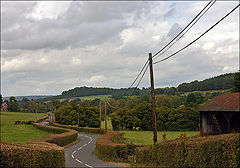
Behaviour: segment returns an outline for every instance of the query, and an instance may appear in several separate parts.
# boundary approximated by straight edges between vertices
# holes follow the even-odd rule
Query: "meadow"
[[[153,143],[153,131],[121,131],[119,132],[124,133],[124,137],[135,144],[147,146],[148,145],[152,145]],[[169,140],[178,138],[181,134],[185,134],[188,136],[186,137],[198,135],[199,133],[199,131],[159,131],[157,132],[158,142],[160,142],[163,138],[162,134],[166,134],[166,139]]]
[[[105,100],[103,99],[108,98],[112,96],[110,95],[93,95],[95,96],[91,96],[77,97],[83,100],[92,100],[96,99]]]
[[[35,128],[31,125],[24,125],[26,124],[20,125],[14,125],[15,121],[24,120],[28,121],[29,120],[34,120],[35,118],[35,113],[29,113],[11,112],[0,112],[1,124],[1,141],[13,142],[22,143],[26,143],[27,141],[28,140],[42,137],[52,135],[52,133],[45,132]],[[44,113],[38,113],[36,118],[40,118],[47,114]]]

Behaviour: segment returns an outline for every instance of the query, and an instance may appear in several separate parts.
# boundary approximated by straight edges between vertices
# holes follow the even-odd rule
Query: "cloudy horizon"
[[[1,2],[1,92],[4,97],[11,96],[44,95],[60,95],[62,91],[82,86],[97,87],[126,88],[132,83],[147,59],[150,52],[154,54],[166,44],[193,19],[208,2],[204,1],[185,1],[179,2],[163,1],[159,2],[137,1],[130,2],[112,1],[108,2],[102,1],[97,2],[87,1],[31,2]],[[185,50],[168,60],[154,65],[154,73],[155,87],[177,86],[181,83],[196,80],[200,80],[227,73],[239,71],[239,8],[228,17],[194,44]],[[157,60],[166,57],[191,42],[214,24],[236,6],[238,2],[229,2],[217,1],[207,13],[193,26],[191,30],[168,51]],[[150,87],[148,70],[139,87]]]

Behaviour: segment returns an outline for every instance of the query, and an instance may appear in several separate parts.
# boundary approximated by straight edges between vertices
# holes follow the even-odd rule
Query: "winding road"
[[[80,142],[65,149],[65,166],[68,167],[90,167],[88,168],[95,167],[118,167],[118,166],[108,163],[104,162],[96,157],[94,154],[94,150],[96,145],[96,139],[99,137],[95,135],[83,134],[78,134],[78,138],[80,139]]]

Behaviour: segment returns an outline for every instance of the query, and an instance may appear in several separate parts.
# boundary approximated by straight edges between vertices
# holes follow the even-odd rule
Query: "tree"
[[[8,104],[8,110],[12,112],[18,112],[19,110],[19,106],[15,98],[16,97],[11,96],[9,100],[10,100]]]
[[[2,95],[0,93],[0,107],[1,107],[3,102]]]
[[[232,88],[232,92],[240,92],[240,72],[236,72],[234,75],[234,87]]]

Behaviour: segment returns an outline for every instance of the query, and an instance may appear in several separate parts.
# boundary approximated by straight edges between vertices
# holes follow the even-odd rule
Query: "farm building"
[[[201,135],[208,134],[220,134],[240,131],[240,93],[227,93],[229,94],[225,94],[218,96],[207,102],[199,109],[200,115],[200,127]]]
[[[2,103],[1,107],[1,111],[8,111],[8,107],[7,103]]]

